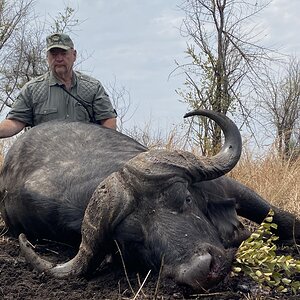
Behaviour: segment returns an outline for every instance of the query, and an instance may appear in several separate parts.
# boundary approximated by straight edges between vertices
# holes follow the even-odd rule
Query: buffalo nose
[[[178,282],[191,286],[194,290],[206,289],[208,288],[208,284],[207,280],[211,271],[212,257],[209,253],[204,253],[206,254],[194,256],[189,263],[184,264],[180,265],[178,269],[177,278]]]

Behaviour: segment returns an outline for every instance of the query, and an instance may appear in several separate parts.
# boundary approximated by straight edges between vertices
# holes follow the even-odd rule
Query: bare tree
[[[8,47],[10,55],[6,57],[5,62],[2,66],[1,72],[2,78],[0,85],[0,93],[2,97],[2,109],[6,106],[11,107],[12,104],[23,85],[31,79],[43,73],[48,69],[45,60],[45,43],[44,45],[42,30],[38,30],[30,28],[24,26],[22,30],[15,32],[14,36]]]
[[[0,1],[0,2],[0,95],[2,103],[1,110],[7,105],[11,104],[9,100],[12,92],[17,86],[17,81],[13,79],[18,73],[15,67],[16,64],[21,64],[19,57],[20,50],[12,46],[16,43],[16,36],[19,36],[23,29],[25,20],[28,20],[33,4],[33,0],[24,0]],[[12,57],[17,57],[15,65],[11,65]],[[9,68],[9,74],[7,71]]]
[[[283,159],[289,159],[294,152],[300,149],[300,127],[299,129],[300,121],[300,60],[294,57],[291,57],[282,72],[278,73],[278,72],[270,74],[269,68],[266,73],[266,80],[263,81],[262,106],[270,115],[272,123],[276,129],[276,134],[277,148],[279,153]]]
[[[225,114],[237,112],[242,116],[243,122],[249,125],[249,116],[251,112],[248,102],[256,87],[256,83],[259,78],[260,68],[272,59],[273,52],[261,45],[262,32],[255,22],[260,12],[268,5],[270,1],[212,0],[185,0],[181,7],[186,16],[182,24],[181,33],[190,39],[187,45],[188,64],[177,63],[177,70],[183,71],[186,77],[184,88],[176,90],[183,100],[192,109],[202,108],[214,110]],[[220,128],[210,121],[195,118],[190,124],[191,135],[199,144],[204,154],[217,152],[221,144],[221,133]]]
[[[49,69],[46,62],[45,51],[46,46],[45,41],[45,35],[50,33],[59,32],[69,32],[80,23],[75,17],[75,10],[67,6],[63,12],[54,17],[48,28],[46,22],[41,22],[38,18],[34,17],[33,2],[31,1],[26,2],[27,4],[25,14],[24,0],[16,0],[13,2],[18,4],[20,8],[17,10],[18,24],[14,26],[14,30],[10,30],[9,42],[6,43],[5,51],[0,52],[1,61],[0,74],[1,74],[0,89],[1,102],[0,112],[6,107],[11,107],[17,95],[24,84],[33,78],[46,72]],[[9,16],[3,15],[3,19],[17,19],[12,17],[10,12]]]
[[[20,30],[21,21],[27,17],[33,4],[33,0],[19,0],[9,1],[1,0],[0,3],[0,50],[2,50],[12,36],[15,31]]]
[[[113,106],[116,110],[118,115],[118,131],[123,132],[125,131],[124,126],[125,123],[131,119],[135,112],[136,108],[132,111],[131,110],[131,100],[129,91],[123,86],[118,86],[116,78],[115,78],[114,82],[110,83],[106,88],[110,96]]]

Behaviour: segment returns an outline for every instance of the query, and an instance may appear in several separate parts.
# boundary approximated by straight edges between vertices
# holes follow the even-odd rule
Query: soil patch
[[[173,281],[166,279],[159,279],[157,274],[147,274],[148,272],[137,273],[136,271],[126,270],[126,276],[122,264],[113,263],[102,266],[89,278],[54,279],[44,274],[40,274],[35,271],[26,263],[24,258],[20,255],[18,241],[14,239],[1,234],[0,239],[0,299],[45,299],[62,300],[107,299],[159,299],[163,300],[172,299],[202,299],[207,300],[260,299],[299,299],[299,296],[288,294],[278,294],[274,290],[262,289],[253,281],[246,276],[229,277],[220,285],[213,290],[202,294],[197,294],[187,288],[176,285]],[[36,251],[54,261],[58,261],[62,262],[69,259],[75,254],[76,250],[70,247],[44,240],[43,244],[36,244]],[[299,254],[294,247],[288,248],[286,247],[280,251],[291,254],[299,259]],[[0,232],[4,233],[4,226],[0,219]]]

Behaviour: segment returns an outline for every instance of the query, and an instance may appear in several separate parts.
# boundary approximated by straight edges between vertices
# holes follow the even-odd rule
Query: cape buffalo
[[[221,128],[225,137],[224,145],[218,154],[210,158],[197,156],[185,151],[150,150],[124,134],[96,125],[85,123],[48,122],[33,128],[19,137],[7,153],[0,176],[1,214],[10,232],[19,236],[20,246],[26,258],[37,270],[59,277],[83,275],[92,272],[114,248],[117,241],[126,262],[136,262],[159,271],[163,259],[163,275],[172,277],[176,282],[187,285],[196,290],[208,289],[220,282],[228,273],[237,247],[249,235],[236,215],[242,216],[259,223],[263,220],[272,207],[275,212],[274,222],[278,224],[278,234],[282,240],[300,240],[300,221],[290,214],[272,206],[249,188],[225,176],[238,162],[241,152],[241,137],[236,125],[224,115],[211,111],[200,110],[189,113],[185,116],[203,115],[213,119]],[[24,233],[30,238],[46,238],[80,245],[77,255],[68,262],[56,265],[44,260],[33,251]]]

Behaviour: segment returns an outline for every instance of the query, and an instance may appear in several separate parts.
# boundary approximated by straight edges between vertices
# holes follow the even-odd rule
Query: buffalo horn
[[[201,173],[203,174],[202,178],[199,178],[199,181],[204,180],[209,180],[214,179],[223,175],[229,172],[236,164],[238,162],[241,155],[242,147],[242,143],[241,136],[239,130],[235,124],[224,114],[213,111],[199,109],[185,114],[184,118],[195,116],[205,116],[215,121],[220,127],[224,134],[225,141],[221,149],[215,156],[208,158],[201,158]]]

